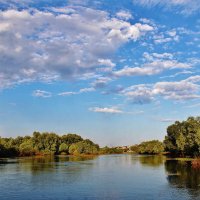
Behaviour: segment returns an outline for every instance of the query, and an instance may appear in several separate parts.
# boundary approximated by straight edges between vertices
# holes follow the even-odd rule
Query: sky
[[[83,0],[0,0],[0,137],[11,137],[31,135],[33,131],[43,131],[55,132],[59,134],[76,133],[85,138],[89,138],[102,146],[130,145],[146,140],[156,139],[163,140],[166,133],[166,127],[178,120],[184,120],[191,116],[198,116],[200,112],[200,4],[198,0]]]

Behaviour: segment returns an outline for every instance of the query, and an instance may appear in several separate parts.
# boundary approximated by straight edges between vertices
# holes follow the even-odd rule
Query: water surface
[[[148,156],[126,155],[108,155],[96,157],[58,157],[26,158],[8,159],[0,160],[0,200],[18,199],[23,200],[42,200],[69,199],[74,200],[101,199],[146,200],[153,200],[157,199],[164,200],[195,200],[200,199],[200,170],[191,169],[190,163],[181,161],[169,160],[161,156]]]

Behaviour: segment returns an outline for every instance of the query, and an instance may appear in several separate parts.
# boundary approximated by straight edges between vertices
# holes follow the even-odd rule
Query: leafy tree
[[[78,142],[74,144],[72,144],[69,148],[69,153],[74,155],[85,154],[97,154],[98,152],[98,145],[93,144],[93,141],[91,145],[91,143],[88,143],[88,141],[81,141],[79,142]]]
[[[83,141],[83,138],[80,136],[76,134],[66,134],[68,135],[64,135],[61,137],[61,141],[62,143],[71,144],[76,143],[80,141]]]
[[[131,146],[130,149],[131,151],[135,153],[139,153],[139,145],[136,144],[136,145]]]
[[[19,148],[20,154],[20,156],[30,156],[35,155],[35,150],[33,146],[32,140],[30,138],[29,140],[25,140],[24,142],[20,144]]]
[[[61,143],[59,147],[59,153],[68,153],[68,149],[69,149],[68,145],[65,143]]]
[[[143,154],[158,154],[163,152],[164,150],[164,148],[163,143],[157,140],[151,140],[153,141],[142,142],[142,143],[138,145],[138,153]]]
[[[168,151],[174,154],[181,155],[195,156],[199,156],[200,154],[200,119],[199,117],[193,118],[195,117],[189,117],[186,121],[182,121],[182,122],[177,121],[173,124],[168,127],[167,130],[167,135],[165,138],[164,142],[166,151]]]

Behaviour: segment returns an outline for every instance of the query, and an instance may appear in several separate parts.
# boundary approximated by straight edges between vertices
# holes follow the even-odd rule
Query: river
[[[163,156],[145,156],[126,154],[120,155],[106,155],[94,157],[70,157],[72,156],[30,158],[0,159],[0,200],[60,200],[64,199],[75,200],[88,200],[96,199],[101,200],[105,199],[122,200],[184,200],[200,200],[200,170],[192,169],[189,162],[170,160]]]

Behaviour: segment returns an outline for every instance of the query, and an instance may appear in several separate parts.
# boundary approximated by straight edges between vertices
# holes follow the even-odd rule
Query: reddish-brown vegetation
[[[192,167],[196,169],[200,169],[200,158],[198,159],[194,159],[192,162]]]

